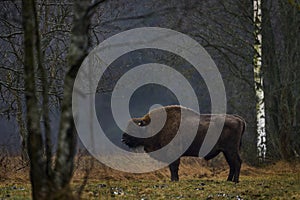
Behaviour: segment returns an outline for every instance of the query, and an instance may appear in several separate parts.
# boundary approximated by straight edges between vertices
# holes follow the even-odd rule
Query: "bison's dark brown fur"
[[[172,140],[177,133],[181,118],[181,109],[191,113],[192,117],[187,120],[193,120],[193,118],[197,118],[198,128],[197,134],[192,143],[182,156],[189,156],[198,157],[200,148],[205,136],[210,123],[217,123],[221,118],[225,116],[225,121],[222,132],[217,142],[211,151],[204,157],[208,161],[216,156],[222,151],[230,168],[230,170],[227,181],[239,182],[239,177],[242,160],[240,158],[239,152],[241,144],[241,138],[245,129],[245,121],[240,117],[236,115],[221,115],[199,114],[189,109],[178,106],[167,106],[159,109],[165,109],[167,115],[167,119],[163,128],[154,136],[147,138],[140,138],[134,137],[126,133],[123,134],[123,142],[131,148],[142,146],[144,147],[145,152],[151,152],[157,150],[166,145]],[[178,173],[180,158],[169,165],[172,181],[179,181]],[[149,112],[148,114],[141,118],[133,118],[130,123],[134,123],[140,126],[147,126],[151,120]]]

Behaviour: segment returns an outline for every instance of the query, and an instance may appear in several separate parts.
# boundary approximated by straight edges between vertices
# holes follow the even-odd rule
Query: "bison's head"
[[[126,132],[128,133],[123,133],[122,138],[122,142],[128,146],[130,148],[136,148],[142,146],[144,146],[144,138],[140,138],[132,136],[133,135],[139,135],[135,132],[141,131],[140,127],[141,128],[142,128],[150,123],[149,119],[141,118],[134,118],[129,121]],[[133,125],[138,125],[138,127]],[[134,133],[136,134],[133,134]]]

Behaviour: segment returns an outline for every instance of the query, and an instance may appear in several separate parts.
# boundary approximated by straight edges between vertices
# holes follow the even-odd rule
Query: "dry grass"
[[[223,176],[223,172],[227,173],[228,171],[226,162],[221,158],[217,159],[212,162],[212,161],[207,162],[201,159],[197,158],[182,158],[180,166],[179,175],[181,179],[201,178],[205,177],[208,178],[216,176]],[[148,180],[166,180],[170,179],[169,169],[167,167],[160,170],[148,173],[137,174],[122,172],[107,167],[94,159],[94,166],[90,173],[90,179],[101,180],[139,180],[143,179]],[[85,169],[89,167],[89,158],[85,157],[79,159],[82,160],[78,163],[74,174],[74,180],[81,180],[85,173]]]
[[[169,181],[170,177],[168,168],[145,174],[134,174],[117,171],[107,167],[95,160],[91,171],[90,169],[90,158],[86,156],[81,156],[76,159],[76,167],[72,184],[75,191],[79,189],[82,183],[87,171],[89,171],[88,182],[82,194],[82,199],[169,199],[300,199],[300,163],[288,164],[290,163],[280,162],[260,168],[253,167],[243,164],[241,172],[240,184],[235,184],[226,182],[228,171],[228,167],[222,156],[217,157],[214,161],[207,162],[197,158],[183,158],[181,162],[179,174],[181,179],[177,184]],[[0,199],[30,199],[30,187],[28,173],[29,169],[21,160],[19,157],[8,157],[2,161],[0,171]]]

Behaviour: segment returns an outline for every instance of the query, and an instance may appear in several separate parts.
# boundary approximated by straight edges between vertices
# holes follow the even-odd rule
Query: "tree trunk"
[[[21,157],[23,162],[26,163],[27,163],[29,159],[28,155],[27,151],[28,153],[27,141],[28,135],[23,114],[23,107],[21,99],[20,98],[22,97],[18,96],[21,94],[15,94],[15,97],[17,105],[16,121],[17,121],[19,131],[20,135],[21,145]]]
[[[295,6],[286,1],[276,1],[264,1],[264,14],[263,34],[265,39],[263,43],[264,51],[263,58],[264,66],[269,69],[265,70],[264,69],[267,86],[267,117],[267,125],[270,141],[268,144],[271,148],[272,154],[279,158],[289,161],[293,160],[294,157],[292,136],[296,134],[295,128],[297,125],[296,118],[298,110],[296,109],[297,101],[300,97],[299,82],[299,53],[300,49],[298,33],[300,27],[299,12]]]
[[[257,133],[257,141],[258,157],[263,160],[265,159],[267,149],[266,142],[267,142],[265,126],[265,113],[264,90],[263,80],[262,63],[262,36],[261,32],[262,28],[262,17],[261,4],[261,0],[254,0],[254,35],[255,39],[254,52],[254,79],[255,85],[254,85],[256,97],[256,111]]]
[[[45,159],[43,155],[43,144],[40,125],[40,112],[38,108],[38,102],[36,90],[36,82],[35,77],[36,71],[35,64],[36,60],[35,53],[35,29],[39,27],[35,23],[34,9],[35,11],[35,4],[33,0],[23,0],[22,3],[23,18],[24,38],[24,67],[25,95],[27,112],[26,121],[28,133],[28,153],[30,160],[30,178],[32,185],[32,195],[33,199],[45,199],[48,191],[47,182],[47,178],[45,174],[46,164]]]
[[[266,128],[269,134],[268,135],[267,148],[268,146],[268,155],[272,159],[276,159],[280,158],[280,149],[278,148],[279,144],[278,131],[280,126],[279,124],[280,120],[279,115],[279,106],[280,98],[276,95],[276,91],[281,88],[280,71],[276,56],[276,45],[274,33],[271,20],[270,5],[268,1],[263,1],[262,6],[262,11],[264,14],[264,19],[262,25],[262,34],[264,38],[262,48],[263,46],[263,67],[265,82],[265,91],[266,113]]]
[[[58,141],[58,146],[56,162],[55,169],[55,185],[64,192],[70,188],[69,184],[73,174],[74,162],[73,164],[74,157],[76,153],[76,148],[77,136],[75,132],[75,128],[72,113],[72,94],[74,82],[78,71],[84,58],[85,58],[88,52],[88,47],[89,43],[88,36],[88,31],[90,23],[90,18],[91,14],[89,12],[91,6],[88,1],[83,1],[77,0],[74,6],[74,12],[73,25],[71,33],[71,43],[68,56],[68,63],[70,68],[67,72],[65,79],[64,86],[64,96],[61,109],[62,111]]]
[[[52,154],[49,116],[48,93],[48,86],[47,75],[42,65],[42,57],[37,14],[34,0],[23,0],[22,2],[25,58],[24,63],[25,96],[27,109],[27,114],[26,119],[28,134],[28,151],[30,162],[30,176],[32,187],[32,195],[33,199],[74,199],[70,187],[70,183],[73,173],[74,163],[73,163],[76,152],[76,144],[77,140],[72,113],[72,95],[73,85],[79,68],[88,51],[88,31],[92,8],[103,1],[98,1],[92,5],[87,1],[76,0],[74,4],[74,14],[73,27],[71,33],[71,42],[68,57],[69,68],[67,71],[64,83],[64,97],[61,105],[61,116],[55,167],[52,169]],[[36,77],[39,71],[41,76],[40,84],[42,84],[42,105],[38,104],[37,83]],[[41,125],[44,125],[46,137],[44,146],[41,130]],[[39,122],[42,117],[45,123]],[[46,148],[46,157],[44,154]]]

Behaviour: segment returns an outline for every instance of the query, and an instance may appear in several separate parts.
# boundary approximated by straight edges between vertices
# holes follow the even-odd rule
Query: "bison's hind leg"
[[[179,181],[178,171],[179,171],[180,158],[178,159],[169,165],[170,172],[171,174],[171,181]]]
[[[239,152],[227,152],[225,151],[223,152],[226,160],[230,168],[229,174],[227,180],[228,181],[232,181],[236,183],[240,182],[239,181],[239,177],[241,165],[242,162],[240,157],[238,153]]]
[[[233,180],[236,184],[237,183],[239,182],[239,178],[240,172],[242,161],[238,153],[237,152],[236,158],[237,156],[237,162],[235,168],[235,172]]]

